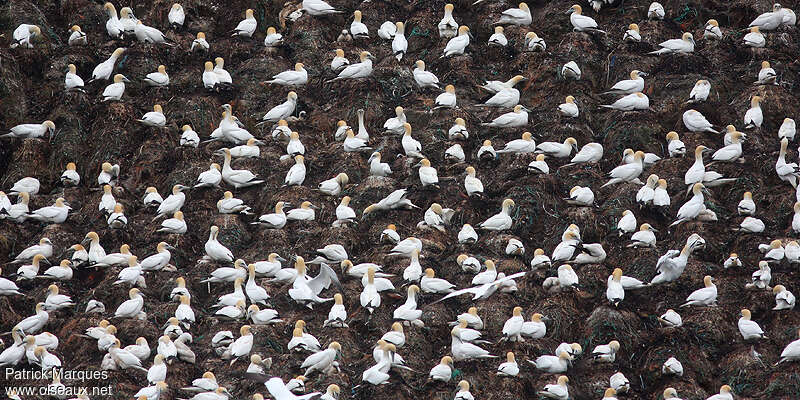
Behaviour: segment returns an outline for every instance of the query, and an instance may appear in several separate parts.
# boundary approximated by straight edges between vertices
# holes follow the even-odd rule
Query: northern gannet
[[[418,167],[418,174],[423,187],[426,186],[438,186],[439,181],[436,169],[432,167],[430,161],[424,157],[416,166]]]
[[[579,67],[575,61],[570,61],[563,65],[560,71],[561,75],[560,76],[565,79],[580,80],[581,76],[581,71]]]
[[[310,15],[315,16],[321,16],[333,14],[342,13],[342,11],[336,9],[332,6],[326,2],[322,0],[302,0],[302,9]]]
[[[397,106],[395,109],[396,116],[391,118],[387,119],[383,126],[384,132],[388,133],[397,134],[404,134],[404,129],[403,124],[407,122],[407,119],[403,107]]]
[[[638,24],[632,23],[628,27],[622,38],[623,42],[637,42],[635,43],[641,42],[641,37],[640,30]]]
[[[479,225],[480,228],[488,230],[499,231],[510,229],[513,224],[513,220],[511,216],[511,209],[516,205],[512,199],[505,199],[502,203],[502,207],[501,211],[486,220]]]
[[[688,54],[694,52],[695,43],[692,33],[684,32],[681,39],[672,39],[659,43],[660,49],[646,54],[660,55],[665,54]]]
[[[710,81],[702,79],[696,82],[694,86],[690,92],[689,97],[686,103],[693,103],[702,102],[706,101],[710,92],[711,86]]]
[[[180,139],[180,146],[197,148],[200,142],[198,134],[193,130],[191,126],[187,124],[188,125],[183,125],[181,129],[182,131]]]
[[[761,251],[766,253],[764,256],[764,260],[769,263],[781,263],[785,256],[785,250],[783,247],[782,241],[779,239],[773,241],[767,246],[765,246],[765,249]]]
[[[696,234],[692,234],[687,240],[687,242],[681,251],[674,250],[670,250],[664,255],[659,258],[656,267],[658,274],[652,279],[651,284],[659,284],[673,281],[679,278],[686,266],[689,257],[693,251],[697,248],[704,246],[705,241]]]
[[[143,80],[145,84],[149,86],[164,87],[168,86],[170,81],[169,76],[166,71],[166,67],[163,65],[159,65],[156,72],[151,73],[147,74]]]
[[[325,327],[348,328],[348,324],[346,323],[347,317],[347,313],[343,303],[343,296],[339,293],[334,294],[334,304],[329,311],[327,319],[324,321],[323,326]]]
[[[778,366],[777,365],[783,362],[788,362],[800,360],[800,331],[798,331],[798,339],[795,340],[786,345],[782,352],[780,356],[780,360],[774,365]]]
[[[684,143],[680,139],[678,135],[675,131],[670,131],[666,136],[668,150],[670,157],[683,157],[686,153],[686,147]]]
[[[204,64],[204,71],[202,75],[202,80],[204,88],[211,90],[217,90],[220,83],[219,79],[217,75],[214,71],[214,67],[212,62],[206,61]]]
[[[454,5],[449,3],[445,5],[443,17],[437,26],[440,37],[449,39],[454,37],[458,34],[458,30],[459,26],[455,20],[452,15],[454,9]]]
[[[232,32],[231,36],[235,36],[251,38],[257,27],[257,21],[254,16],[254,11],[251,9],[247,9],[245,19],[239,22]]]
[[[742,309],[740,313],[740,318],[737,324],[739,331],[745,341],[756,339],[765,339],[767,338],[763,331],[757,322],[751,320],[751,314],[750,310],[746,309]]]
[[[265,82],[271,84],[276,84],[284,86],[300,86],[306,84],[308,81],[308,72],[304,69],[304,64],[297,62],[293,70],[284,71],[272,76],[273,79]]]
[[[492,161],[497,159],[497,153],[494,149],[491,141],[487,139],[483,141],[482,146],[478,150],[476,155],[479,160],[484,161]],[[535,141],[532,146],[535,148]]]
[[[269,49],[273,49],[283,44],[283,38],[282,34],[278,33],[274,27],[268,27],[266,33],[264,41],[264,45]]]
[[[230,148],[232,158],[258,158],[260,155],[260,150],[258,146],[262,142],[254,138],[249,138],[245,144]]]
[[[315,210],[320,209],[309,201],[305,201],[301,203],[299,208],[295,208],[288,211],[286,215],[287,220],[302,221],[313,221],[316,215]]]
[[[367,27],[362,21],[362,14],[360,10],[355,10],[353,13],[353,20],[350,26],[350,32],[355,39],[369,38],[369,32]]]
[[[455,37],[449,40],[444,49],[443,54],[440,58],[448,57],[454,55],[463,55],[467,46],[469,45],[471,36],[470,29],[466,26],[463,25],[458,28],[458,35]]]
[[[16,181],[8,193],[10,195],[18,195],[24,192],[30,195],[34,195],[38,193],[40,189],[40,183],[38,179],[33,177],[25,177],[17,181]]]
[[[434,102],[434,109],[445,108],[458,108],[457,103],[457,98],[455,92],[455,87],[452,85],[447,85],[445,88],[445,92],[437,96]]]
[[[781,141],[780,153],[775,165],[775,169],[778,176],[782,181],[789,182],[793,187],[797,188],[798,176],[800,172],[800,168],[797,163],[787,163],[785,159],[788,146],[788,139],[784,137]]]
[[[26,218],[46,223],[60,224],[65,221],[71,208],[62,197],[58,197],[52,206],[48,206],[37,209],[26,214]]]
[[[661,315],[658,319],[664,327],[675,328],[682,326],[682,319],[680,315],[672,309],[668,309],[665,313]]]
[[[711,40],[718,39],[722,39],[723,34],[719,26],[718,21],[714,19],[709,19],[704,28],[703,38]]]
[[[107,221],[108,226],[113,229],[121,229],[127,226],[128,221],[124,213],[123,205],[119,203],[114,206],[113,212],[108,216]]]
[[[582,15],[582,7],[578,5],[573,5],[567,12],[570,16],[570,22],[573,27],[573,31],[582,32],[593,32],[606,33],[603,31],[598,29],[598,25],[596,21],[592,18],[584,15]]]
[[[84,82],[82,78],[77,74],[76,68],[74,64],[69,64],[65,76],[65,91],[79,91],[84,92]]]
[[[731,135],[731,144],[725,146],[716,151],[711,157],[712,161],[723,162],[729,162],[738,161],[743,162],[743,159],[740,160],[742,153],[742,146],[741,141],[743,137],[742,133],[734,131]]]
[[[425,274],[420,280],[420,287],[423,292],[428,293],[449,293],[453,292],[455,285],[443,279],[435,277],[434,269],[428,268],[425,270]]]
[[[453,366],[453,361],[452,357],[448,356],[441,357],[440,363],[433,367],[430,371],[428,375],[429,379],[436,381],[449,382],[451,378]]]
[[[778,28],[783,22],[784,17],[782,11],[781,13],[782,7],[779,3],[775,3],[771,12],[762,13],[755,19],[749,24],[749,27],[757,27],[764,30],[774,30]]]
[[[229,72],[224,69],[224,59],[221,57],[216,57],[215,60],[215,66],[213,70],[217,76],[220,85],[224,86],[229,87],[233,85],[232,78]]]
[[[647,247],[656,248],[656,238],[654,233],[657,230],[647,223],[641,225],[640,229],[631,236],[631,243],[628,244],[627,247],[632,247],[636,248],[641,247]]]
[[[80,182],[80,176],[76,170],[76,164],[71,162],[67,164],[65,170],[61,173],[60,180],[63,186],[77,186]],[[4,208],[1,205],[0,208]]]
[[[370,175],[375,176],[386,176],[391,175],[392,171],[388,163],[381,163],[381,154],[378,152],[376,152],[371,154],[370,158],[367,161],[370,166]]]
[[[412,126],[408,123],[403,123],[404,133],[401,139],[401,144],[403,148],[405,155],[409,157],[424,158],[426,157],[421,153],[422,149],[422,144],[411,136],[412,130]],[[379,157],[377,161],[381,161]],[[381,153],[376,153],[379,155]],[[372,165],[371,168],[372,171]]]
[[[408,43],[404,33],[405,26],[403,22],[395,22],[395,32],[391,44],[392,52],[398,61],[402,60],[403,57],[407,51]],[[370,63],[370,69],[371,67],[371,61]]]
[[[578,145],[576,140],[571,137],[567,137],[563,143],[553,142],[543,142],[537,145],[535,152],[538,154],[543,154],[549,157],[562,158],[569,157],[573,150],[578,153]]]
[[[696,183],[692,185],[692,191],[693,197],[683,204],[678,211],[675,221],[669,226],[674,226],[684,222],[698,218],[701,213],[706,210],[703,193],[709,194],[706,188],[702,183]]]
[[[494,282],[497,278],[498,274],[495,264],[492,260],[486,260],[485,262],[486,270],[475,275],[470,283],[474,286],[476,286]],[[468,263],[468,259],[462,262],[462,269],[465,269],[463,265]],[[516,316],[516,312],[514,315]]]
[[[371,151],[372,148],[368,146],[367,140],[356,137],[355,133],[350,128],[346,132],[346,136],[343,142],[343,150],[346,152]]]
[[[393,40],[396,32],[396,24],[391,21],[386,21],[378,28],[378,36],[385,40]]]
[[[800,232],[800,201],[794,203],[793,210],[794,208],[794,213],[791,226],[792,226],[792,230],[796,233]]]
[[[621,182],[639,182],[638,178],[641,174],[643,170],[643,165],[644,153],[640,151],[635,152],[633,162],[618,166],[608,173],[609,178],[611,178],[608,182],[602,185],[601,188],[603,187]],[[630,232],[634,229],[636,224],[634,219]]]
[[[258,176],[247,170],[235,170],[231,168],[231,154],[229,149],[225,148],[218,150],[224,153],[224,161],[221,173],[223,181],[237,189],[248,187],[264,183],[264,180],[258,179]]]
[[[59,294],[59,290],[58,286],[52,284],[47,287],[48,294],[44,302],[44,306],[45,310],[50,311],[57,310],[68,307],[71,307],[75,305],[70,296]]]
[[[233,320],[242,320],[246,318],[246,309],[245,300],[238,300],[234,306],[228,305],[219,308],[214,314],[215,317],[221,317]]]
[[[345,79],[352,79],[365,78],[370,76],[373,70],[372,61],[375,57],[367,51],[362,51],[360,54],[360,62],[348,65],[341,71],[337,77],[325,82],[330,82]]]
[[[135,120],[147,126],[156,127],[164,127],[166,124],[166,117],[164,116],[162,107],[158,104],[155,104],[152,111],[145,113],[142,119]]]
[[[168,21],[171,27],[176,30],[182,28],[184,24],[185,20],[185,15],[183,7],[179,3],[174,3],[170,9],[168,16]]]
[[[210,46],[206,39],[206,34],[203,32],[198,32],[195,39],[193,40],[190,48],[190,52],[194,52],[196,49],[204,51],[209,51]]]
[[[39,26],[35,25],[24,24],[20,24],[13,32],[13,41],[10,45],[10,48],[16,48],[21,46],[23,48],[33,48],[32,41],[36,38],[42,36],[41,30]]]
[[[649,7],[647,15],[649,20],[650,19],[663,20],[665,15],[665,11],[663,6],[658,2],[652,2]]]
[[[525,38],[525,50],[531,52],[538,52],[546,50],[546,45],[545,40],[541,38],[534,32],[527,32]]]
[[[723,266],[726,269],[734,267],[742,267],[742,261],[741,261],[736,253],[731,253],[728,258],[724,261]]]
[[[413,69],[412,73],[414,80],[420,88],[425,88],[430,87],[440,89],[439,79],[431,72],[425,70],[425,62],[422,60],[417,60],[415,64],[416,68]],[[398,114],[398,122],[400,117],[402,113]],[[401,121],[405,123],[405,120]],[[402,111],[402,108],[399,109]]]
[[[616,355],[620,348],[620,343],[615,340],[611,340],[608,344],[604,345],[599,345],[595,347],[591,354],[593,359],[598,362],[614,362]]]
[[[28,203],[29,205],[30,194],[27,192],[17,192],[18,198],[18,202],[10,206],[6,204],[2,210],[5,212],[0,216],[3,219],[9,219],[15,222],[20,223],[24,221],[29,210]],[[7,200],[7,197],[4,198]]]
[[[135,34],[135,29],[136,25],[139,20],[134,14],[132,9],[129,7],[124,7],[120,9],[120,22],[122,26],[124,34],[130,36]]]
[[[88,83],[90,83],[96,80],[107,80],[111,78],[111,75],[117,62],[117,61],[126,49],[122,48],[116,48],[113,52],[108,59],[97,65],[94,69],[91,78]],[[107,5],[111,5],[108,2]]]
[[[102,94],[103,98],[102,102],[109,101],[119,101],[124,93],[125,89],[125,84],[126,82],[130,83],[131,81],[122,74],[116,74],[113,79],[113,83],[108,85],[104,90]]]
[[[567,376],[562,375],[558,377],[557,384],[549,384],[545,385],[544,389],[537,392],[538,395],[549,399],[564,400],[569,400],[569,395],[567,383],[570,381]]]
[[[147,207],[158,207],[164,200],[158,192],[156,188],[150,185],[144,192],[144,197],[141,202]],[[106,209],[105,204],[109,204],[113,201],[115,203],[114,197],[111,193],[111,186],[106,185],[109,189],[107,193],[110,197],[107,203],[105,199],[106,195],[107,194],[103,194],[103,197],[100,201],[102,207]],[[104,185],[103,187],[103,191],[107,191]]]
[[[399,189],[394,191],[378,202],[366,207],[362,213],[362,220],[369,214],[375,211],[397,209],[418,209],[419,207],[413,204],[407,197],[408,193],[408,189]]]
[[[763,122],[763,113],[759,104],[762,99],[760,96],[752,96],[751,100],[751,104],[750,108],[746,112],[744,118],[744,129],[751,129],[756,127],[760,128]]]
[[[796,299],[794,295],[782,285],[776,285],[772,291],[775,295],[775,299],[776,305],[772,310],[790,310],[794,308]]]
[[[684,178],[684,183],[690,186],[702,182],[706,172],[705,166],[703,160],[703,154],[711,151],[712,150],[702,145],[698,145],[695,150],[695,160],[691,167],[686,171]]]
[[[301,369],[305,369],[304,376],[308,376],[315,371],[319,371],[323,373],[330,373],[334,372],[335,368],[334,364],[337,359],[341,358],[342,349],[340,344],[334,341],[329,344],[326,350],[322,350],[308,356],[303,362],[300,367]]]
[[[759,31],[759,27],[754,26],[750,28],[750,31],[742,39],[742,43],[746,46],[756,48],[762,48],[766,45],[766,40],[763,34]]]
[[[535,361],[528,360],[529,363],[533,364],[535,368],[549,373],[562,373],[566,372],[573,358],[565,351],[561,351],[558,356],[548,355],[539,356]]]
[[[306,167],[304,163],[304,157],[299,154],[293,157],[295,162],[289,170],[286,175],[284,181],[284,186],[301,186],[305,180],[306,172]]]
[[[453,126],[448,130],[448,138],[452,140],[465,140],[469,138],[469,133],[466,128],[466,124],[463,118],[460,117],[455,119]]]
[[[225,263],[233,262],[234,258],[232,252],[219,242],[217,238],[219,231],[218,226],[211,226],[208,240],[204,246],[205,254],[213,261]],[[233,268],[229,268],[223,272],[221,268],[211,273],[211,278],[200,282],[202,283],[209,282],[232,281],[238,276],[244,277],[245,273],[242,267],[244,263],[237,260]],[[217,273],[218,271],[223,274]]]
[[[632,70],[629,75],[630,79],[619,81],[603,94],[632,94],[638,92],[642,92],[644,89],[644,81],[643,76],[647,76],[647,74],[638,70]]]
[[[490,46],[495,46],[504,47],[509,43],[504,33],[504,30],[502,26],[496,26],[494,29],[494,33],[489,37],[488,44]]]
[[[153,384],[159,381],[164,381],[166,378],[167,366],[164,362],[164,357],[160,354],[156,354],[153,361],[153,365],[148,369],[147,378],[148,383]]]
[[[722,385],[720,389],[719,393],[711,396],[705,400],[733,400],[733,396],[732,389],[729,385]],[[781,5],[775,4],[779,7]]]
[[[356,215],[354,210],[349,205],[351,198],[348,196],[344,196],[339,204],[336,208],[335,212],[337,218],[332,225],[334,227],[338,227],[350,223],[355,223],[356,219]]]
[[[160,395],[168,390],[168,384],[164,381],[159,381],[150,386],[143,387],[133,396],[138,400],[157,400],[162,396]],[[113,361],[118,367],[121,363],[127,367],[120,367],[121,369],[141,367],[133,365],[128,365],[128,356],[132,356],[131,354],[121,349],[117,353],[117,360],[112,356]]]
[[[139,19],[134,26],[134,33],[137,38],[138,42],[149,43],[162,43],[173,42],[162,32],[156,28],[144,25]]]
[[[565,98],[565,103],[563,103],[558,106],[558,110],[560,114],[567,117],[576,118],[579,116],[579,112],[578,107],[573,96],[570,95]]]
[[[520,371],[513,352],[507,352],[507,361],[500,364],[497,369],[497,376],[506,376],[513,377],[518,375]]]
[[[457,386],[459,389],[455,395],[454,400],[474,400],[474,396],[471,394],[469,382],[465,380],[460,380]]]
[[[453,355],[453,359],[456,361],[491,358],[497,358],[497,356],[491,354],[486,350],[472,343],[463,341],[460,337],[461,328],[457,326],[451,329],[451,351]]]
[[[118,17],[117,12],[115,8],[112,3],[108,2],[104,4],[104,9],[108,15],[108,19],[105,25],[108,35],[115,39],[122,39],[124,30],[122,25]]]
[[[629,94],[617,100],[613,103],[609,105],[600,105],[600,107],[608,108],[622,111],[645,110],[649,108],[649,98],[641,92],[637,92],[635,93]]]
[[[495,127],[499,128],[518,127],[524,126],[528,124],[528,110],[521,105],[516,105],[512,112],[500,115],[490,122],[480,124],[483,126]]]
[[[176,211],[180,211],[186,200],[185,190],[189,189],[189,187],[177,184],[172,187],[171,194],[160,203],[156,212],[157,216],[152,219],[154,220],[169,215],[173,215]]]
[[[125,350],[136,356],[138,358],[143,361],[149,359],[150,354],[151,350],[146,338],[142,337],[138,337],[136,340],[134,345],[129,345],[123,348]]]
[[[271,135],[273,139],[278,140],[284,141],[289,139],[293,130],[288,127],[288,121],[285,119],[280,119],[277,123],[273,128]],[[338,137],[337,135],[337,140],[342,140]],[[345,133],[342,131],[342,135]]]
[[[692,306],[712,306],[716,305],[717,299],[717,287],[713,283],[713,278],[707,275],[703,278],[704,283],[704,287],[693,292],[688,296],[685,303],[681,305],[681,307]]]
[[[472,273],[476,274],[481,271],[482,267],[481,262],[474,257],[469,256],[465,254],[462,254],[457,257],[456,262],[461,268],[465,272]],[[494,274],[496,278],[496,270]],[[492,278],[491,281],[495,281]]]
[[[522,25],[530,25],[532,21],[532,16],[529,8],[526,3],[519,3],[518,8],[510,8],[502,12],[499,20],[494,24],[499,25],[503,25],[507,24],[524,26]]]
[[[43,254],[37,254],[32,257],[31,264],[21,266],[18,268],[16,273],[17,277],[16,281],[27,280],[32,280],[38,275],[41,261],[46,260]]]
[[[282,209],[286,206],[286,202],[278,201],[275,206],[275,213],[261,215],[256,222],[252,222],[251,224],[258,225],[262,225],[268,228],[276,229],[280,229],[284,227],[287,221],[286,215]]]
[[[782,123],[778,131],[778,135],[779,139],[787,138],[789,140],[794,140],[796,132],[796,124],[794,120],[790,118],[785,118]]]
[[[144,303],[143,298],[138,288],[131,288],[129,291],[129,299],[121,303],[117,308],[114,315],[120,318],[133,318],[138,316],[142,310]]]
[[[32,259],[35,255],[40,254],[45,258],[53,256],[53,249],[52,242],[48,238],[44,237],[39,240],[37,244],[28,247],[19,252],[12,262],[9,264],[17,264]]]
[[[475,176],[476,172],[473,166],[468,166],[466,169],[466,174],[464,182],[464,186],[468,196],[479,195],[483,195],[484,186],[480,179]]]
[[[183,212],[177,210],[173,215],[173,217],[162,221],[161,226],[157,231],[160,232],[172,234],[184,234],[187,230],[187,226],[185,221]]]

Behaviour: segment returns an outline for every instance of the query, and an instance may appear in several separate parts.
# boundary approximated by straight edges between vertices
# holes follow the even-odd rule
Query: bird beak
[[[703,193],[709,196],[711,196],[711,194],[709,190],[705,187],[703,187],[702,192]]]
[[[217,155],[221,155],[225,153],[220,149],[216,150],[215,150],[213,154]]]
[[[91,239],[87,237],[88,238],[84,238],[84,239],[81,243],[84,247],[90,243],[91,241]]]
[[[649,76],[649,74],[645,72],[641,71],[639,71],[638,74],[639,76],[644,77]]]
[[[533,111],[524,106],[523,105],[521,109],[524,111],[528,112],[532,112]]]
[[[371,53],[366,56],[372,60],[376,60],[376,59],[375,55],[374,57]]]
[[[660,231],[655,228],[651,227],[651,231],[654,232],[658,232]]]
[[[130,83],[132,82],[126,77],[123,77],[123,82]]]
[[[311,208],[315,210],[319,210],[320,208],[318,206],[311,204],[310,207]]]
[[[541,319],[543,321],[549,321],[550,319],[550,318],[546,316],[542,316]]]
[[[570,14],[574,12],[574,9],[571,8],[566,11],[565,10],[565,14]]]
[[[177,250],[176,248],[171,245],[167,244],[165,247],[166,249],[171,250]]]
[[[280,256],[279,256],[275,258],[277,259],[275,260],[278,260],[280,262],[286,262],[288,261],[284,258]]]

